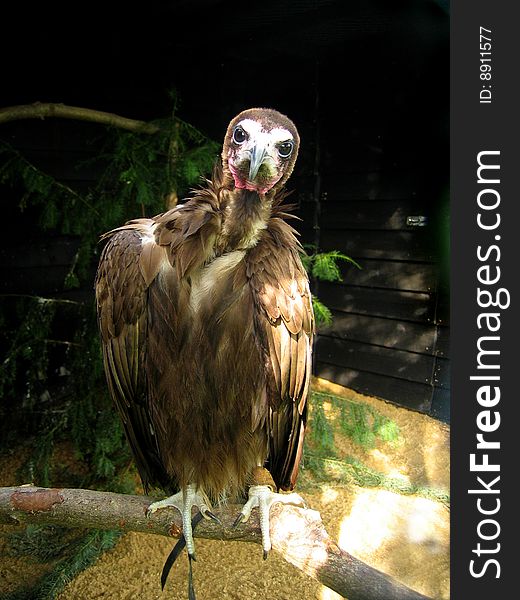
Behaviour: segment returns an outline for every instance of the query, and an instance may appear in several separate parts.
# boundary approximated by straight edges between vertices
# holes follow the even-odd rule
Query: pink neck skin
[[[259,187],[252,182],[246,179],[242,179],[232,164],[228,163],[228,166],[234,180],[235,186],[238,189],[246,189],[249,191],[255,191],[260,194],[265,194],[278,182],[282,175],[270,181],[268,185],[263,187]]]

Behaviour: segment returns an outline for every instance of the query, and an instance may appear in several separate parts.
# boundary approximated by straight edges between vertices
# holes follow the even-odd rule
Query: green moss
[[[299,481],[299,489],[312,489],[324,483],[337,486],[357,485],[361,487],[376,487],[397,493],[411,495],[419,495],[449,505],[449,496],[445,491],[424,486],[418,486],[403,478],[388,476],[367,466],[360,460],[351,456],[339,457],[334,442],[336,434],[347,436],[364,451],[382,445],[394,446],[400,442],[401,434],[398,425],[393,421],[380,413],[372,406],[326,392],[312,392],[310,399],[310,412],[308,432],[305,443],[303,467]],[[325,412],[324,403],[328,404]]]
[[[367,404],[350,400],[333,394],[321,392],[312,392],[311,399],[312,414],[321,414],[323,402],[329,402],[331,406],[330,414],[328,420],[336,425],[334,430],[346,436],[363,449],[372,449],[378,442],[393,445],[400,440],[400,431],[398,425],[393,421],[380,413],[373,407]]]

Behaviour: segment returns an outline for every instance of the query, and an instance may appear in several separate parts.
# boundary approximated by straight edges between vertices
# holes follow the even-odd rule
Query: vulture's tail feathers
[[[180,554],[186,545],[186,541],[183,535],[181,536],[171,551],[164,564],[161,576],[161,588],[163,591],[171,569]],[[189,557],[189,589],[188,587],[189,600],[196,600],[193,584],[191,557]],[[198,523],[202,520],[203,516],[199,511],[192,519],[192,530],[194,530]]]

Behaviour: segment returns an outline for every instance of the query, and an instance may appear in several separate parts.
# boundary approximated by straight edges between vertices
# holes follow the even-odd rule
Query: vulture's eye
[[[243,128],[239,126],[237,126],[234,131],[233,136],[233,141],[238,144],[242,144],[247,138],[247,135]]]
[[[278,151],[279,155],[283,158],[287,158],[291,155],[294,145],[292,141],[287,141],[278,145]]]

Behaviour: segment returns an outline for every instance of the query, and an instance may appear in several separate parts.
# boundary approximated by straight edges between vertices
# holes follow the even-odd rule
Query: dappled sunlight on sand
[[[406,496],[375,488],[370,489],[353,486],[334,495],[338,491],[322,486],[320,499],[323,504],[322,514],[324,518],[328,512],[334,510],[339,517],[338,507],[344,506],[343,516],[338,520],[339,532],[329,530],[341,548],[374,567],[391,575],[406,585],[426,595],[441,600],[449,599],[449,509],[440,503],[420,496]],[[322,586],[319,600],[339,600],[341,596]]]
[[[352,482],[345,482],[343,486],[321,485],[319,498],[322,515],[331,535],[337,540],[340,547],[373,567],[391,575],[406,585],[428,596],[441,600],[449,599],[449,508],[443,503],[425,495],[407,495],[380,488],[359,487]],[[322,379],[314,378],[313,390],[331,393],[355,402],[368,404],[399,427],[399,438],[390,443],[378,439],[373,448],[363,448],[345,436],[335,436],[335,448],[338,456],[349,457],[409,488],[433,489],[441,497],[449,494],[449,426],[423,414],[402,408],[372,397],[368,397]],[[320,600],[339,600],[339,595],[323,587],[320,591]],[[326,415],[329,409],[326,401],[323,407]]]
[[[449,598],[449,510],[442,504],[423,497],[402,495],[379,489],[358,489],[350,513],[342,519],[338,539],[338,543],[341,548],[382,571],[393,574],[404,583],[424,593],[433,594],[425,577],[424,567],[428,564],[428,579],[436,582],[435,598]]]
[[[408,465],[404,463],[400,464],[396,464],[395,457],[391,455],[386,454],[379,449],[376,448],[369,451],[369,455],[373,458],[374,464],[374,468],[386,474],[387,476],[402,480],[403,482],[410,483],[410,479],[408,475]]]
[[[327,486],[322,486],[322,489],[321,500],[323,504],[328,504],[335,501],[338,497],[339,496],[339,492],[335,489],[331,487]]]
[[[358,555],[363,553],[370,554],[376,551],[387,538],[391,538],[394,532],[396,507],[399,503],[400,497],[390,492],[370,490],[364,490],[356,498],[350,515],[342,520],[338,542],[341,548],[351,553]]]

